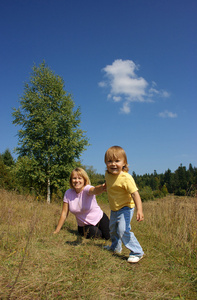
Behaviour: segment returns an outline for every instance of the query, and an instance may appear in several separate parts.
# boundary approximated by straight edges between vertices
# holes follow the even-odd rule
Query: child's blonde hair
[[[74,172],[77,172],[79,176],[80,175],[84,180],[84,186],[91,184],[89,177],[85,170],[79,167],[76,168],[71,172],[69,182],[71,188],[74,188],[72,184],[72,179]]]
[[[125,152],[123,148],[119,146],[113,146],[111,147],[106,151],[104,160],[106,165],[107,163],[107,161],[115,159],[116,160],[118,158],[123,158],[123,159],[125,163],[124,167],[123,165],[123,170],[121,171],[128,172],[129,170],[127,161],[127,157]]]

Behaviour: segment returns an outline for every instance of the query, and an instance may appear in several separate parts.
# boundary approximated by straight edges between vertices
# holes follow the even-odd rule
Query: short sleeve
[[[69,201],[68,202],[69,194],[69,190],[67,190],[64,195],[63,202],[68,203]]]

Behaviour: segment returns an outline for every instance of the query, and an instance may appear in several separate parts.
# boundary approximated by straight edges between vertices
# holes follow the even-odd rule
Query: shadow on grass
[[[79,234],[77,230],[74,230],[68,227],[66,227],[66,230],[70,233],[75,235],[76,236],[76,240],[74,241],[66,241],[65,244],[73,246],[78,246],[82,244],[84,239],[86,240],[86,247],[87,245],[88,247],[87,242],[94,242],[94,245],[101,249],[103,252],[103,249],[106,253],[108,252],[114,257],[116,257],[124,261],[127,261],[128,257],[123,254],[119,254],[115,253],[112,251],[108,251],[103,248],[103,244],[97,242],[100,241],[107,241],[99,237],[97,238],[92,238],[88,239],[80,235]]]
[[[109,253],[114,257],[116,257],[120,259],[125,261],[126,260],[128,259],[128,256],[126,256],[123,254],[119,254],[112,251],[111,251],[104,249],[102,244],[99,244],[95,243],[96,246],[100,248],[101,248],[101,250],[105,251],[107,253],[108,252]]]
[[[120,254],[112,253],[113,256],[117,257],[122,260],[127,261],[128,258],[129,257],[122,254]]]
[[[76,235],[76,238],[78,238],[74,241],[66,241],[65,243],[69,245],[76,246],[80,245],[81,243],[82,245],[82,236],[80,236],[77,230],[73,230],[69,228],[66,228],[68,232],[70,232],[72,234]]]
[[[78,234],[80,233],[76,230],[74,230],[68,227],[65,227],[68,232],[74,235],[76,235],[77,239],[76,241],[71,242],[67,241],[66,243],[70,245],[77,245],[82,244],[82,243],[85,238],[86,242],[89,241],[89,242],[97,240],[97,241],[99,240],[103,240],[101,241],[105,240],[100,237],[95,237],[97,236],[92,237],[88,237]]]

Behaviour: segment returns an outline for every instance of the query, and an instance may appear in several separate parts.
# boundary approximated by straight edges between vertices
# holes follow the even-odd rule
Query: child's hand
[[[137,190],[136,192],[135,192],[131,194],[136,206],[137,210],[137,221],[139,221],[139,222],[144,220],[144,216],[142,206],[142,202],[139,194]]]
[[[137,221],[139,221],[139,222],[144,220],[144,216],[143,212],[139,211],[138,213],[137,211]]]
[[[105,182],[103,185],[103,191],[107,192],[105,191],[107,191],[107,187]]]

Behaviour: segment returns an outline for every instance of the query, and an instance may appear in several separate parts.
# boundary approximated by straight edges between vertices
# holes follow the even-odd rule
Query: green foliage
[[[190,196],[194,196],[196,195],[197,185],[197,168],[193,168],[191,164],[190,163],[189,167],[187,171],[186,167],[181,164],[177,170],[176,170],[173,174],[169,168],[164,174],[158,174],[154,170],[154,174],[136,175],[134,172],[135,178],[135,180],[140,190],[144,187],[148,186],[152,189],[154,193],[152,194],[157,195],[159,195],[158,191],[161,191],[164,196],[165,196],[169,193],[173,193],[176,195],[181,195],[179,194]]]
[[[22,182],[27,181],[28,186],[30,184],[34,186],[43,188],[44,184],[46,193],[46,187],[50,187],[54,190],[62,189],[65,185],[68,177],[77,160],[89,144],[84,132],[79,128],[80,122],[80,112],[79,108],[75,109],[75,105],[71,95],[64,90],[64,80],[59,76],[54,74],[43,61],[38,68],[34,64],[33,71],[30,78],[30,82],[25,84],[24,93],[20,100],[20,107],[14,110],[13,115],[14,119],[13,123],[22,127],[18,131],[19,142],[16,150],[22,160],[20,160],[17,169],[21,178],[24,177],[21,173],[21,168],[26,167],[25,173],[28,179],[22,179]]]
[[[35,195],[37,199],[43,199],[43,197],[46,193],[46,183],[47,185],[45,174],[42,168],[40,168],[39,163],[34,157],[24,156],[20,156],[15,162],[8,148],[4,153],[0,154],[0,187],[9,190],[13,189],[21,193]],[[190,164],[188,170],[184,167],[181,164],[178,169],[173,173],[168,169],[164,174],[157,174],[156,170],[153,174],[137,175],[133,172],[133,176],[138,186],[142,201],[146,201],[164,197],[170,193],[180,196],[188,196],[195,197],[197,189],[197,169]],[[80,166],[85,169],[89,176],[92,185],[96,186],[105,182],[105,175],[97,173],[93,166],[85,166],[80,163],[80,161],[75,161],[68,171],[68,176],[63,176],[63,171],[61,176],[54,175],[51,188],[51,198],[53,202],[61,200],[65,192],[69,187],[69,180],[70,172],[75,166]],[[96,197],[102,202],[107,203],[108,202],[107,195],[108,194],[104,193]],[[58,169],[61,170],[61,164]]]
[[[13,158],[9,149],[6,149],[4,153],[1,154],[1,158],[4,164],[9,167],[13,166],[15,163],[14,159]]]
[[[180,196],[186,196],[186,192],[187,194],[186,190],[180,188],[175,191],[175,195]]]
[[[163,191],[158,190],[154,190],[153,193],[154,198],[163,198],[164,196],[165,195],[161,192]]]
[[[173,193],[175,185],[175,183],[174,174],[172,173],[170,169],[168,169],[164,174],[163,178],[163,182],[164,182],[169,192],[169,193]]]
[[[143,187],[139,192],[143,203],[144,202],[149,200],[153,200],[154,198],[153,193],[151,187],[147,186]]]
[[[16,179],[13,173],[14,164],[15,164],[14,160],[9,150],[10,149],[6,149],[4,153],[0,154],[0,188],[3,188],[9,190],[14,189],[16,186]]]
[[[14,176],[12,176],[11,172],[10,167],[6,166],[3,161],[1,157],[0,160],[0,188],[1,188],[5,189],[10,190],[14,188],[15,188],[15,181]]]
[[[165,184],[164,184],[161,189],[161,193],[162,192],[164,196],[167,196],[168,192],[168,190]]]
[[[101,174],[96,173],[96,170],[92,167],[94,166],[82,166],[83,169],[85,169],[90,179],[92,185],[94,186],[102,184],[105,182],[105,176]]]

